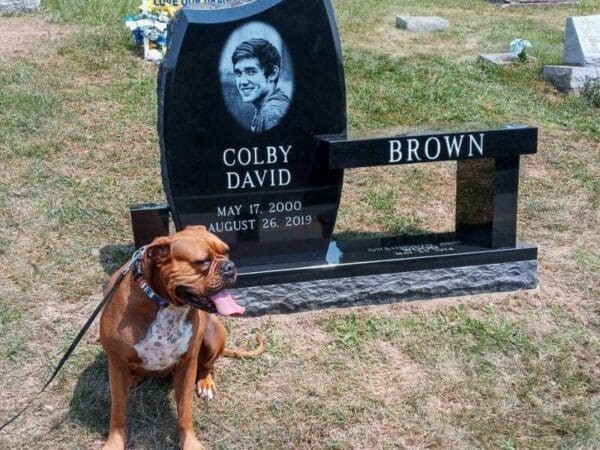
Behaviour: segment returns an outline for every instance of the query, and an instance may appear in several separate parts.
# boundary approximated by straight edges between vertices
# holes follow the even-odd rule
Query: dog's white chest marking
[[[167,369],[173,366],[178,360],[188,349],[192,335],[192,325],[186,318],[191,307],[183,307],[179,308],[162,308],[158,311],[155,319],[150,326],[144,339],[134,346],[141,361],[145,370],[152,371],[158,371]]]

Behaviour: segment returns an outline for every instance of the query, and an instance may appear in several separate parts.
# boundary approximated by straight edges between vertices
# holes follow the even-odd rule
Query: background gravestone
[[[507,52],[500,53],[494,53],[478,54],[478,61],[494,65],[507,65],[512,64],[520,60],[517,54]]]
[[[564,65],[545,66],[543,71],[544,77],[547,81],[551,82],[560,90],[577,92],[585,88],[588,83],[600,80],[600,14],[591,16],[569,17],[566,22],[565,33],[565,41],[563,55]]]
[[[567,18],[565,32],[565,39],[563,57],[564,63],[568,65],[581,66],[600,66],[600,15],[593,16],[573,17]]]
[[[577,0],[492,0],[493,3],[501,3],[505,6],[548,6],[571,5],[575,5],[579,3]]]
[[[415,32],[430,32],[449,31],[449,22],[446,20],[438,16],[396,16],[396,24],[397,28],[404,29]]]
[[[0,0],[0,12],[23,12],[32,11],[38,9],[42,0]]]

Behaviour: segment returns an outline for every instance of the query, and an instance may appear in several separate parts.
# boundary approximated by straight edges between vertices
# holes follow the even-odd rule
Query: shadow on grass
[[[177,444],[177,420],[172,403],[173,392],[171,378],[142,380],[131,389],[128,401],[127,421],[128,447],[155,449],[164,448],[174,449]],[[79,378],[69,405],[68,420],[106,438],[108,434],[110,417],[110,392],[108,378],[108,365],[106,355],[103,353],[98,355],[93,363],[87,367]]]
[[[100,249],[99,261],[106,273],[111,275],[130,259],[135,249],[133,244],[109,244]]]

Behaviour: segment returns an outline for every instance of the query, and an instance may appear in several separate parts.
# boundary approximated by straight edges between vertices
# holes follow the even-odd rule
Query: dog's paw
[[[103,450],[125,450],[125,442],[121,435],[109,435],[109,437],[107,441],[104,445],[102,449]]]
[[[211,375],[208,375],[206,378],[202,379],[197,382],[197,393],[198,397],[208,401],[212,400],[215,396],[216,390],[216,386],[212,379]]]
[[[185,450],[205,450],[205,448],[196,437],[192,435],[189,435],[183,438],[180,438],[180,446],[179,444],[180,449]]]

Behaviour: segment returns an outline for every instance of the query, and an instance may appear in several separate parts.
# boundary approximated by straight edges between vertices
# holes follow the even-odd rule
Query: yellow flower
[[[140,5],[139,9],[144,12],[152,12],[152,9],[153,11],[155,4],[154,6],[153,0],[143,0],[141,5]]]
[[[166,13],[167,14],[171,17],[173,17],[176,11],[181,8],[181,6],[177,7],[175,7],[171,4],[167,3],[165,3],[165,5],[158,8],[160,12]]]

